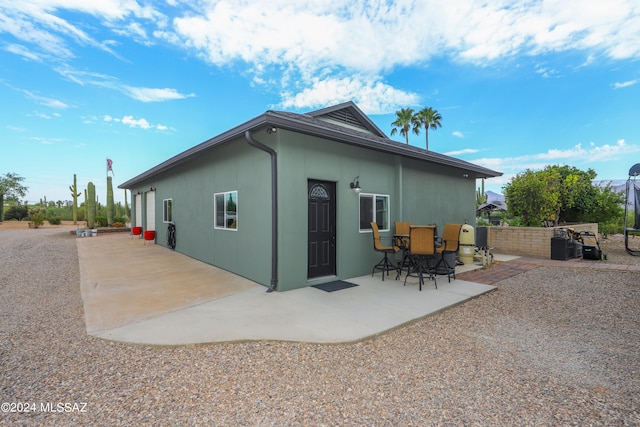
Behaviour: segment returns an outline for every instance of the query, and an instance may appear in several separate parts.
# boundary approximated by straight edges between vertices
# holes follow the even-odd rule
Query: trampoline
[[[628,253],[634,256],[640,256],[640,239],[636,239],[640,234],[640,180],[637,179],[640,175],[640,163],[636,163],[629,171],[629,177],[626,184],[625,211],[624,222],[624,232],[625,248]],[[632,218],[634,224],[632,228],[629,223],[630,217]]]

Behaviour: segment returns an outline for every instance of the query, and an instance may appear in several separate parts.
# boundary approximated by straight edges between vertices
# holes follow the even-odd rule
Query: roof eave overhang
[[[502,173],[446,156],[433,153],[426,151],[422,152],[398,144],[384,142],[383,137],[378,141],[373,141],[352,133],[346,133],[340,130],[300,120],[296,120],[273,111],[267,111],[261,115],[206,141],[199,144],[173,157],[118,186],[121,189],[129,189],[148,181],[159,174],[163,173],[196,157],[203,152],[213,147],[222,145],[242,137],[247,130],[252,132],[269,127],[274,127],[324,138],[368,149],[430,162],[459,169],[466,177],[476,179],[501,176]]]
[[[423,152],[417,151],[413,148],[409,148],[401,144],[388,143],[368,140],[368,139],[322,126],[318,126],[310,123],[300,121],[296,121],[277,115],[277,113],[267,112],[266,114],[272,113],[268,125],[299,132],[315,136],[319,136],[340,142],[390,154],[413,158],[456,168],[467,174],[469,178],[479,179],[502,176],[501,172],[496,171],[443,155],[433,153],[423,150]]]

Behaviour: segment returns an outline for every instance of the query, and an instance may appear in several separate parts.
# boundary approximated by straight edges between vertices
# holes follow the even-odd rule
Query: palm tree
[[[396,112],[396,120],[391,125],[395,127],[391,131],[391,135],[395,135],[400,128],[400,134],[405,137],[407,145],[409,143],[408,140],[409,130],[413,121],[414,114],[414,110],[410,108],[403,108]],[[416,132],[417,135],[419,132]],[[414,130],[415,133],[415,127]]]
[[[434,130],[441,126],[440,120],[441,122],[442,118],[436,109],[435,111],[432,107],[426,107],[419,111],[412,117],[413,130],[417,135],[423,126],[426,134],[426,150],[430,149],[429,148],[428,137],[428,133],[430,128]]]

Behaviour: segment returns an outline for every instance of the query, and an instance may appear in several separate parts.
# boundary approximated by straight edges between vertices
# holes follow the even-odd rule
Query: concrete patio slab
[[[78,238],[77,244],[80,259],[81,285],[88,334],[106,339],[132,343],[159,345],[175,345],[252,340],[278,340],[323,343],[334,343],[354,341],[375,335],[452,306],[495,289],[496,287],[457,279],[448,282],[446,276],[438,276],[438,289],[428,280],[419,292],[416,278],[410,278],[405,287],[402,280],[381,280],[379,275],[345,279],[359,286],[333,292],[327,292],[310,287],[284,292],[266,293],[265,287],[225,271],[182,255],[159,245],[143,245],[142,241],[124,235]],[[461,271],[480,267],[469,265],[460,267]]]

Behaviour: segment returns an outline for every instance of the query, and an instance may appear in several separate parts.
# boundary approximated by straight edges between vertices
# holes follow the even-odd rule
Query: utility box
[[[476,227],[475,232],[476,236],[475,241],[475,246],[480,249],[483,248],[487,248],[489,247],[488,238],[488,234],[489,228],[485,226],[479,226],[481,227]]]
[[[572,258],[581,258],[583,255],[583,245],[575,239],[575,235],[572,230],[569,234],[564,229],[556,229],[553,238],[551,238],[551,259],[556,260],[566,260]]]
[[[570,258],[569,239],[561,237],[552,237],[551,240],[551,260],[566,260]]]

